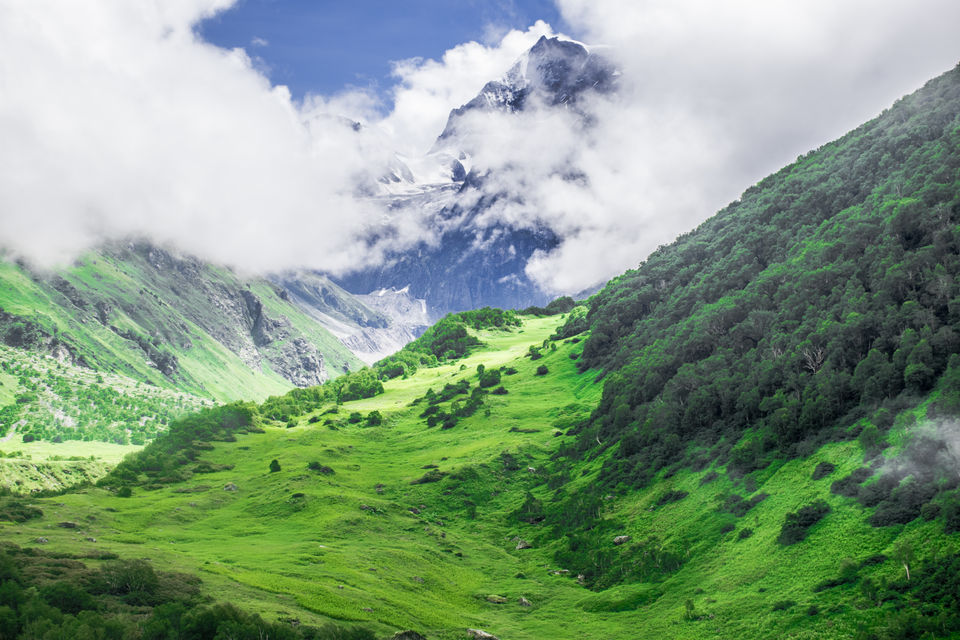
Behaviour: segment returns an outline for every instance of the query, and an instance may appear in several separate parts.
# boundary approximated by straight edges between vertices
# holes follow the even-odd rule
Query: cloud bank
[[[412,158],[429,150],[451,110],[467,101],[551,28],[541,22],[489,44],[464,43],[437,60],[408,60],[395,63],[396,87],[388,114],[374,93],[358,91],[294,102],[285,88],[274,86],[244,50],[223,51],[199,40],[192,29],[198,21],[230,6],[233,0],[104,0],[94,3],[5,0],[0,11],[0,246],[45,265],[62,263],[105,239],[141,235],[215,261],[254,271],[307,267],[337,272],[378,262],[384,250],[402,248],[432,234],[421,218],[398,220],[362,193],[395,161],[394,150]],[[477,114],[473,117],[474,165],[492,176],[485,189],[523,194],[488,212],[483,224],[548,225],[564,236],[560,249],[532,259],[527,272],[550,290],[572,293],[639,263],[653,249],[699,223],[762,176],[862,122],[960,59],[953,30],[960,21],[960,6],[950,0],[917,0],[911,3],[741,0],[719,3],[708,0],[556,0],[579,40],[605,45],[623,73],[621,93],[585,103],[597,123],[587,132],[571,112],[538,110],[518,115]],[[399,231],[373,246],[366,238],[387,228]],[[341,115],[363,123],[359,130]]]
[[[215,261],[258,272],[298,264],[336,270],[373,260],[361,236],[376,221],[380,211],[352,195],[359,176],[372,169],[359,134],[345,121],[329,116],[325,100],[297,107],[284,87],[272,87],[242,50],[224,51],[197,40],[192,25],[231,3],[224,0],[108,0],[92,3],[25,0],[0,3],[0,225],[0,241],[7,249],[43,265],[62,263],[105,239],[139,235]]]

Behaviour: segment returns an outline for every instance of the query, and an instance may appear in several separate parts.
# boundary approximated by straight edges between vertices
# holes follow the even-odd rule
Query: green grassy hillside
[[[479,628],[503,638],[818,638],[851,637],[863,629],[920,628],[910,614],[912,602],[928,602],[919,611],[950,611],[929,592],[937,566],[948,565],[960,550],[960,538],[946,532],[942,515],[878,529],[866,521],[873,510],[830,490],[832,485],[862,465],[864,447],[856,440],[826,444],[807,458],[779,462],[746,477],[719,466],[662,474],[644,489],[618,488],[591,500],[606,458],[582,459],[574,434],[600,400],[602,383],[577,367],[582,337],[550,340],[562,318],[524,318],[522,327],[470,330],[482,343],[465,357],[386,380],[383,394],[349,402],[321,401],[308,412],[282,421],[265,418],[279,400],[217,412],[217,429],[199,426],[174,475],[145,460],[135,475],[117,472],[105,486],[28,502],[44,515],[1,526],[5,541],[50,552],[96,557],[147,558],[156,569],[200,575],[202,592],[273,620],[359,624],[383,636],[402,628],[414,628],[429,638],[465,638],[467,628]],[[891,462],[919,432],[923,407],[896,418],[886,456]],[[584,560],[627,577],[607,583],[569,569]],[[830,511],[811,526],[790,514],[823,500]],[[432,407],[459,418],[451,429],[428,425]],[[908,583],[897,550],[910,549],[912,581]],[[806,539],[786,545],[780,536],[801,529]],[[941,617],[942,633],[957,620]],[[474,397],[473,415],[461,415]]]
[[[122,374],[136,380],[221,401],[262,398],[298,386],[316,384],[361,364],[339,341],[289,301],[282,292],[263,280],[245,280],[226,270],[142,244],[111,247],[86,256],[67,269],[48,274],[34,272],[14,263],[0,262],[0,339],[7,345],[51,354],[63,361],[100,371]]]
[[[784,457],[804,456],[825,442],[845,438],[848,426],[870,416],[882,433],[890,425],[887,414],[918,405],[948,372],[960,366],[960,109],[960,65],[851,133],[810,153],[746,190],[741,198],[691,232],[655,252],[640,267],[612,280],[590,303],[589,315],[570,330],[593,329],[583,351],[583,367],[602,369],[609,378],[601,405],[583,439],[585,446],[597,437],[615,450],[603,475],[605,483],[643,486],[662,468],[731,461],[747,473]]]
[[[67,487],[96,481],[116,465],[125,454],[135,451],[164,431],[169,422],[212,403],[187,393],[154,386],[117,374],[101,373],[24,350],[0,346],[0,488],[20,493],[62,490]]]

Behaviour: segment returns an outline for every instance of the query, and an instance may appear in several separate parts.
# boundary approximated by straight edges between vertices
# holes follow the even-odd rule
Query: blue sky
[[[493,31],[500,34],[511,28],[524,29],[540,18],[559,30],[566,29],[552,0],[240,0],[234,7],[202,23],[198,31],[206,41],[226,48],[241,47],[262,60],[273,84],[287,84],[296,99],[307,93],[333,94],[346,87],[371,87],[382,94],[395,82],[390,76],[390,61],[419,57],[439,59],[445,51],[461,43],[473,40],[482,41]]]

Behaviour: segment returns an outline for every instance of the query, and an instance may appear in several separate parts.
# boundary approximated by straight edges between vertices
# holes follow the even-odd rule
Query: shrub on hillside
[[[656,506],[662,506],[670,503],[679,501],[688,496],[689,495],[687,491],[677,490],[671,490],[659,496],[656,502]]]
[[[938,490],[934,485],[911,478],[896,488],[887,499],[879,503],[876,510],[868,520],[871,525],[877,527],[909,523],[921,515],[922,507],[931,500]]]
[[[41,510],[26,503],[20,500],[12,499],[5,499],[0,505],[0,520],[4,520],[18,523],[22,523],[32,519],[42,517],[43,513]]]
[[[738,517],[742,517],[752,508],[767,498],[769,494],[761,492],[746,500],[741,496],[737,494],[732,494],[726,498],[720,510],[730,513]]]
[[[411,484],[426,484],[440,481],[447,474],[436,469],[431,469],[422,476],[421,477],[411,481]]]
[[[516,510],[511,515],[514,519],[531,524],[539,523],[545,519],[544,504],[529,491],[527,490],[523,504]]]
[[[326,475],[332,475],[336,473],[331,467],[324,465],[317,461],[311,461],[307,466],[309,470],[317,472]]]
[[[867,467],[862,467],[855,470],[849,475],[832,483],[830,490],[832,494],[848,497],[857,497],[860,490],[860,485],[873,475],[873,471]]]
[[[828,476],[834,472],[836,468],[834,464],[827,462],[822,462],[817,465],[812,474],[812,480],[819,480]]]
[[[788,513],[777,541],[784,545],[790,545],[804,540],[807,536],[809,529],[829,513],[831,509],[825,501],[819,500],[802,508],[796,512]]]
[[[501,379],[500,371],[496,369],[483,371],[479,377],[479,388],[488,388],[493,387],[499,384]]]

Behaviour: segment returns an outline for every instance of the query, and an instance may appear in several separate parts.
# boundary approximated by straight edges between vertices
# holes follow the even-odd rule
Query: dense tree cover
[[[570,338],[586,331],[591,327],[588,318],[590,308],[584,305],[579,305],[571,309],[565,323],[560,327],[554,337],[558,339],[565,339]]]
[[[671,245],[658,249],[637,269],[616,278],[591,300],[586,320],[591,330],[578,366],[602,369],[607,376],[602,402],[581,437],[587,449],[599,442],[614,450],[602,473],[607,484],[644,485],[660,469],[676,463],[703,465],[714,459],[746,474],[780,455],[802,455],[836,434],[835,428],[870,416],[882,424],[884,407],[898,398],[901,407],[927,395],[942,376],[957,377],[960,322],[960,74],[960,67],[934,80],[874,120],[811,153],[750,189],[737,201]]]
[[[107,476],[99,481],[101,486],[118,487],[135,484],[158,485],[182,481],[195,472],[208,472],[215,469],[209,464],[199,460],[202,452],[211,448],[210,441],[235,441],[237,433],[247,433],[261,431],[258,425],[260,418],[256,405],[249,403],[235,403],[206,409],[172,422],[168,431],[135,454],[129,455]]]
[[[429,328],[416,340],[405,346],[401,351],[378,362],[376,368],[382,378],[389,379],[404,375],[410,375],[422,366],[434,366],[441,361],[457,359],[467,354],[470,349],[480,345],[480,340],[468,333],[466,324],[456,319],[455,315],[448,315]]]
[[[494,328],[507,330],[513,327],[521,327],[522,321],[514,311],[485,307],[481,309],[447,315],[425,331],[420,337],[408,344],[400,351],[376,363],[374,368],[381,379],[389,379],[413,374],[418,368],[425,366],[436,366],[438,362],[455,360],[468,354],[471,349],[481,345],[480,341],[468,332],[468,327],[477,330]]]
[[[505,310],[489,307],[484,307],[479,309],[460,312],[455,314],[447,315],[467,326],[476,330],[492,328],[501,328],[518,327],[522,325],[522,321],[514,310]]]
[[[5,349],[0,369],[17,380],[15,401],[0,408],[0,435],[4,435],[15,425],[19,437],[28,441],[42,440],[56,442],[71,440],[97,441],[141,445],[154,438],[166,428],[168,422],[200,407],[202,402],[196,397],[137,383],[128,387],[115,386],[100,376],[63,365],[55,360]]]
[[[556,315],[569,312],[577,305],[576,301],[570,296],[563,296],[552,301],[545,307],[531,306],[526,308],[521,312],[525,315],[546,316]]]
[[[455,427],[460,418],[472,416],[483,406],[487,392],[482,386],[474,387],[471,392],[469,380],[462,379],[454,384],[447,383],[438,392],[432,388],[428,389],[424,396],[416,399],[413,404],[425,402],[426,406],[419,416],[425,419],[427,427],[441,426],[442,430]],[[494,370],[490,371],[483,370],[482,365],[477,374],[483,382],[484,377],[496,373],[497,382],[499,382],[499,371]],[[450,402],[449,406],[445,409],[441,403]],[[457,397],[462,395],[468,397],[461,399]]]
[[[340,377],[323,386],[335,394],[338,403],[367,398],[383,393],[384,388],[376,372],[369,368],[365,368]]]
[[[201,596],[199,579],[185,574],[158,572],[145,560],[120,560],[108,553],[92,559],[104,561],[98,569],[89,568],[81,560],[86,559],[5,544],[0,550],[0,637],[32,639],[94,638],[102,640],[126,640],[130,638],[145,640],[213,640],[221,638],[295,640],[372,640],[376,637],[369,630],[331,625],[319,628],[265,621],[259,615],[247,613],[229,604],[212,604]]]
[[[345,374],[318,386],[294,389],[281,396],[271,396],[258,407],[258,414],[264,418],[280,422],[288,422],[293,418],[307,414],[331,403],[339,403],[371,397],[383,393],[383,385],[376,371],[366,367],[359,370]]]
[[[649,484],[659,471],[668,476],[683,465],[698,470],[715,463],[735,479],[767,466],[773,460],[806,455],[830,439],[858,438],[870,459],[887,446],[886,435],[896,415],[936,393],[927,415],[957,416],[960,408],[960,163],[960,66],[850,134],[811,153],[747,190],[741,198],[693,231],[653,253],[640,267],[616,278],[588,302],[589,309],[575,308],[553,339],[571,339],[589,329],[578,365],[582,371],[598,368],[606,379],[602,400],[592,416],[573,427],[578,439],[556,452],[561,487],[563,459],[604,458],[598,482],[568,495],[559,492],[546,513],[561,544],[554,558],[596,587],[624,580],[640,561],[621,546],[618,553],[602,546],[612,531],[600,508],[602,496]],[[929,472],[911,475],[911,469],[867,468],[834,484],[834,492],[859,499],[874,527],[940,517],[946,532],[960,530],[960,493],[955,476],[934,465]],[[795,513],[784,524],[784,544],[794,543],[824,511],[817,503]],[[751,505],[742,499],[730,504],[735,511]]]

